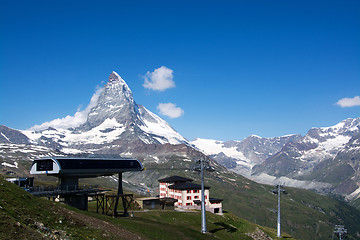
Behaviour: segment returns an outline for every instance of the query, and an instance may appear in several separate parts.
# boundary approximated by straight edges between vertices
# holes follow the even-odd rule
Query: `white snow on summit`
[[[167,141],[164,141],[164,139],[157,137],[158,138],[154,137],[162,144],[166,143],[175,144],[188,143],[188,141],[177,132],[164,120],[159,117],[155,114],[143,107],[143,108],[146,112],[147,115],[148,113],[151,117],[152,122],[146,118],[142,118],[144,125],[140,126],[141,130],[145,132],[163,137],[167,139]]]
[[[333,126],[329,127],[312,128],[311,130],[312,134],[308,134],[304,137],[303,142],[316,144],[318,146],[316,148],[305,151],[302,152],[301,160],[316,162],[321,161],[327,158],[332,158],[336,156],[337,152],[345,146],[349,141],[351,139],[352,133],[359,131],[360,125],[360,117],[355,119],[346,119]]]

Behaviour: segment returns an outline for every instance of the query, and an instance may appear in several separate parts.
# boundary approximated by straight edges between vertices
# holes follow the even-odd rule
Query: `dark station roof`
[[[165,197],[164,198],[160,198],[160,202],[167,203],[173,203],[178,202],[178,200],[173,198]]]
[[[216,202],[222,202],[223,200],[224,199],[213,198],[209,198],[209,200],[211,203]]]
[[[113,174],[131,171],[141,171],[144,169],[140,161],[136,159],[123,158],[92,157],[54,156],[46,157],[34,160],[30,172],[32,174],[44,174],[58,176],[92,177],[113,175]]]
[[[182,183],[177,183],[169,186],[170,189],[181,190],[201,190],[201,185],[189,182],[180,182]],[[204,186],[205,189],[209,189],[211,187]]]
[[[157,180],[161,183],[170,183],[185,182],[192,182],[193,180],[191,179],[179,176],[172,176],[162,179]]]

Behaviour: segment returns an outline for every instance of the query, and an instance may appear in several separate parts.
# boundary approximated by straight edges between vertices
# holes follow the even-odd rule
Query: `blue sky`
[[[331,126],[346,118],[360,117],[360,108],[357,97],[360,93],[360,1],[305,1],[301,0],[227,1],[9,1],[0,0],[0,124],[17,129],[28,129],[34,125],[71,115],[87,106],[97,87],[103,85],[112,71],[116,71],[127,82],[133,93],[135,101],[164,118],[181,134],[190,140],[197,137],[224,140],[240,140],[253,133],[266,138],[294,133],[304,134],[312,127]],[[160,91],[144,88],[144,77],[163,66],[172,71],[173,87]],[[160,113],[159,103],[172,103],[182,110],[178,116],[171,118]],[[350,98],[350,108],[334,104],[344,98]]]

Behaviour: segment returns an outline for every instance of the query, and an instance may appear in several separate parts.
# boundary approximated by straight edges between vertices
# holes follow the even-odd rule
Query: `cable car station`
[[[120,196],[123,204],[123,215],[126,216],[128,208],[133,200],[132,194],[124,194],[122,184],[122,172],[141,171],[144,169],[140,161],[136,159],[122,158],[93,157],[51,156],[34,160],[29,174],[45,174],[48,176],[54,176],[59,178],[59,185],[56,189],[33,191],[32,194],[38,196],[55,197],[59,196],[64,199],[66,204],[84,210],[88,210],[88,196],[94,197],[97,201],[97,213],[100,209],[104,213],[106,207],[106,214],[110,214],[114,216],[118,215],[117,209]],[[106,196],[101,190],[92,188],[80,189],[79,186],[79,178],[93,178],[101,176],[109,176],[118,174],[118,188],[117,195]]]

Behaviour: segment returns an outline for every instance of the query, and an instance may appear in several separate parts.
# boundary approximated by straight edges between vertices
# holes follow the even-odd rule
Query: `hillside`
[[[63,206],[50,201],[35,197],[15,185],[4,180],[3,176],[0,174],[0,239],[78,239],[104,239],[104,235],[110,239],[114,239],[118,236],[122,239],[139,239],[137,235],[127,231],[112,226],[101,220],[85,216],[84,214],[74,212]]]
[[[360,239],[360,211],[350,206],[344,201],[337,200],[328,196],[320,195],[312,191],[287,187],[285,187],[289,194],[282,196],[282,229],[290,234],[297,239],[330,239],[334,229],[334,225],[338,224],[345,225],[353,239]],[[206,185],[210,186],[210,196],[223,199],[223,208],[237,216],[260,225],[275,228],[276,226],[276,218],[277,198],[272,192],[273,186],[259,184],[237,174],[226,171],[216,171],[214,172],[206,172],[205,177]],[[146,164],[146,170],[140,173],[133,174],[129,174],[128,178],[133,179],[133,183],[143,183],[143,180],[147,179],[147,183],[152,183],[150,189],[157,186],[157,180],[170,175],[178,175],[194,179],[194,182],[200,183],[200,178],[199,173],[190,170],[191,162],[189,163],[178,157],[174,156],[165,163],[160,164]],[[157,195],[155,191],[152,195]]]
[[[287,232],[297,239],[331,239],[335,224],[339,224],[344,225],[348,229],[349,239],[360,239],[360,211],[348,205],[346,202],[334,199],[327,196],[320,195],[312,191],[286,187],[285,185],[286,190],[289,194],[281,196],[281,205],[282,231]],[[258,184],[236,174],[231,173],[219,175],[215,173],[207,173],[205,181],[210,188],[210,196],[224,199],[223,204],[223,208],[237,216],[258,224],[269,227],[276,228],[276,220],[277,196],[272,193],[273,186]],[[197,174],[189,171],[185,176],[195,179],[200,182]]]
[[[333,199],[327,196],[322,196],[310,191],[291,188],[284,186],[290,194],[282,196],[282,231],[287,232],[297,239],[330,239],[334,229],[334,225],[339,224],[344,225],[348,230],[351,239],[360,239],[359,231],[360,227],[360,211],[348,205],[346,202]],[[227,171],[217,171],[205,174],[206,185],[210,186],[210,196],[212,197],[224,199],[223,204],[224,210],[230,212],[236,216],[261,225],[272,228],[276,228],[276,219],[277,197],[271,192],[273,186],[259,184],[234,173]],[[137,192],[147,192],[149,189],[152,196],[157,195],[158,184],[157,180],[171,175],[178,175],[190,178],[199,183],[199,173],[190,170],[193,163],[185,157],[173,156],[161,163],[145,163],[146,170],[142,172],[124,174],[123,183],[126,189]],[[88,183],[95,185],[110,186],[117,187],[116,178],[111,177],[107,178],[85,179],[81,180],[81,184]],[[48,181],[53,181],[56,185],[56,178],[43,176],[41,179]],[[22,164],[19,160],[19,171]],[[215,167],[219,170],[222,168]]]
[[[252,239],[250,235],[254,237],[264,236],[268,235],[274,238],[276,230],[262,227],[239,218],[227,213],[223,216],[219,216],[212,214],[207,214],[208,234],[204,234],[200,233],[200,212],[194,212],[190,213],[167,211],[135,212],[135,216],[131,218],[113,218],[103,215],[90,212],[84,212],[70,208],[64,205],[35,197],[14,185],[5,181],[0,174],[0,239],[190,239]],[[288,235],[284,234],[288,239]]]
[[[350,206],[344,201],[339,200],[307,190],[292,188],[285,186],[285,188],[289,194],[281,196],[281,202],[282,230],[290,234],[297,239],[330,239],[335,225],[339,224],[344,225],[348,229],[349,235],[349,239],[360,239],[360,211]],[[249,221],[264,226],[274,228],[276,227],[276,220],[277,196],[272,193],[273,186],[259,184],[237,174],[225,171],[221,172],[216,171],[211,173],[207,172],[205,175],[206,186],[210,186],[210,196],[212,197],[224,199],[223,204],[224,210]],[[125,173],[126,179],[132,179],[132,182],[124,182],[124,186],[135,188],[134,182],[141,187],[155,188],[158,184],[157,180],[171,175],[178,175],[194,179],[194,182],[200,183],[200,178],[199,173],[189,170],[191,164],[175,156],[169,159],[167,163],[157,164],[146,164],[146,170],[140,173]],[[172,162],[178,162],[177,168],[172,166],[176,165]],[[142,185],[145,181],[152,184]],[[159,194],[154,190],[151,195]]]

